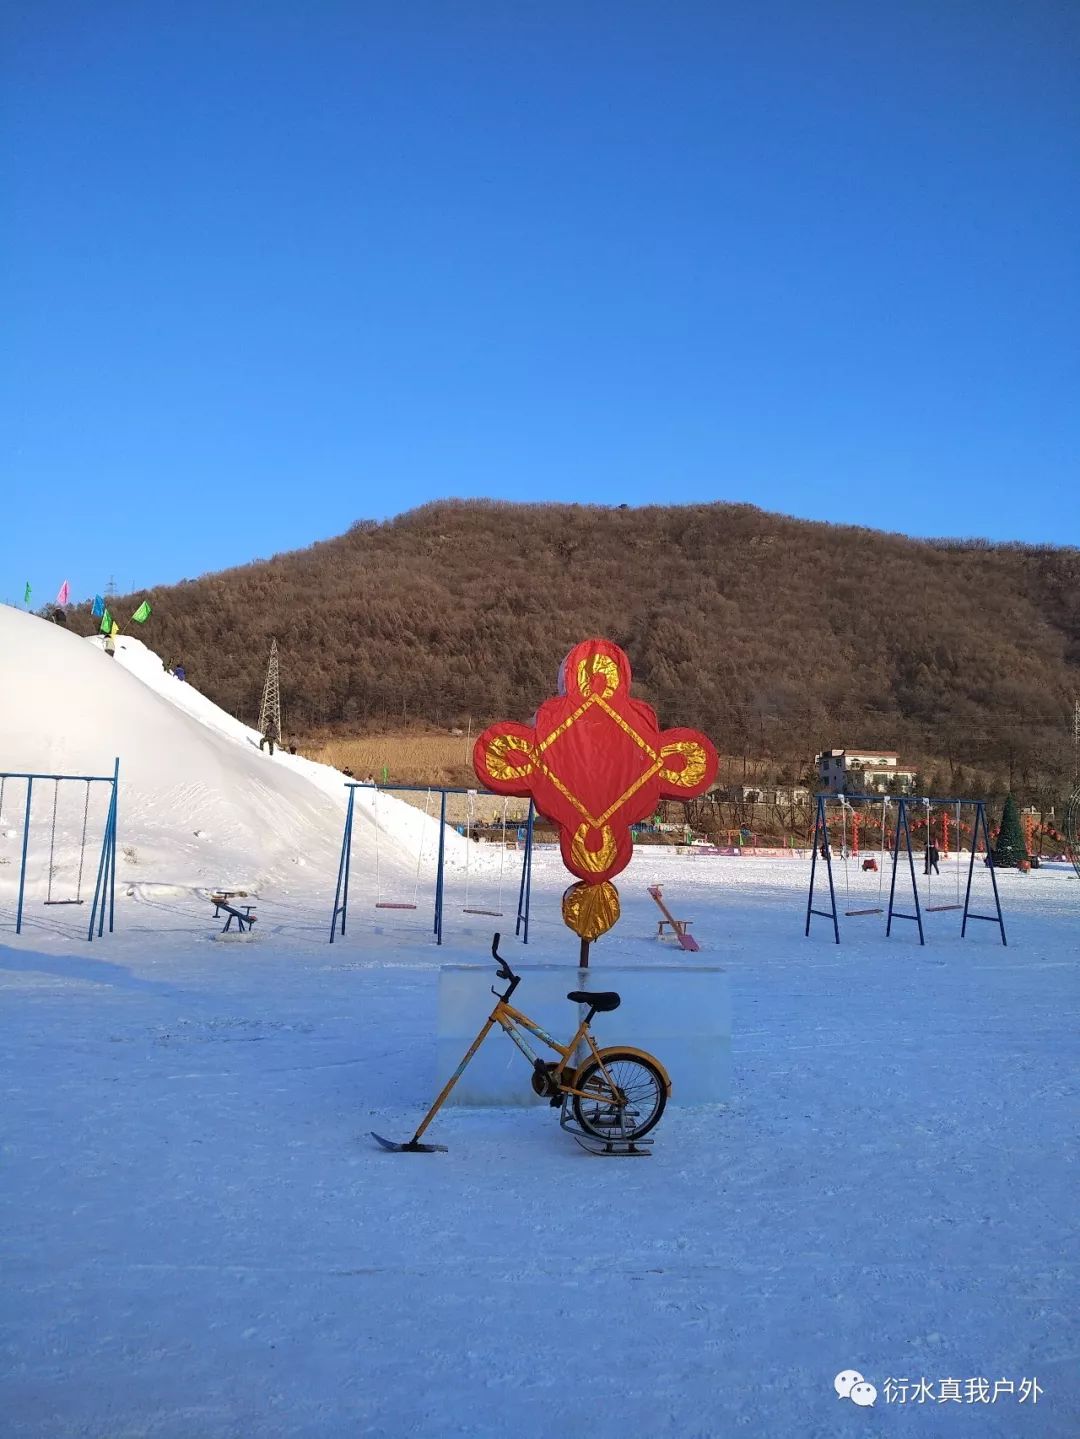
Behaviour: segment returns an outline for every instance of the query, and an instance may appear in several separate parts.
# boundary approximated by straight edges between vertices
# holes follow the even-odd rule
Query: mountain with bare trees
[[[553,689],[559,661],[572,644],[594,632],[615,639],[631,656],[638,693],[657,707],[664,723],[700,726],[728,754],[770,758],[779,777],[800,775],[817,748],[837,744],[880,746],[938,759],[947,772],[975,765],[1016,787],[1060,789],[1072,769],[1072,708],[1080,687],[1080,550],[967,540],[919,540],[852,527],[798,520],[728,503],[637,508],[442,500],[380,523],[361,519],[340,538],[152,591],[153,614],[144,637],[158,652],[184,662],[189,678],[223,707],[248,719],[257,716],[271,638],[278,639],[285,724],[294,737],[328,729],[359,731],[418,722],[446,728],[502,717],[526,718]],[[71,628],[89,634],[96,625],[86,604],[71,609]],[[121,620],[144,597],[140,592],[112,605]]]

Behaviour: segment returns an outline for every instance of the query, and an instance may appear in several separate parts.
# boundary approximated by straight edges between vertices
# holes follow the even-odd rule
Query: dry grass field
[[[311,739],[300,748],[311,758],[351,772],[359,781],[372,776],[381,786],[406,785],[476,788],[477,782],[471,763],[473,736],[402,731],[395,733],[349,737],[334,736]],[[502,824],[503,801],[479,796],[473,802],[470,816],[468,796],[447,796],[447,818],[452,823]],[[525,819],[528,801],[508,799],[505,807],[507,824]],[[399,796],[421,808],[427,803],[424,793]]]
[[[471,764],[472,740],[449,734],[400,732],[353,737],[334,737],[311,741],[303,746],[304,752],[314,759],[351,771],[360,780],[372,776],[380,783],[414,784],[448,786],[476,786]]]

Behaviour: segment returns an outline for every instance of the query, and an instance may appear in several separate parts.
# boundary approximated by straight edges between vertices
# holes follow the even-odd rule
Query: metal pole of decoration
[[[442,945],[443,913],[445,846],[446,812],[447,790],[441,791],[439,842],[434,925],[434,931],[438,945]]]
[[[342,843],[331,924],[330,943],[333,944],[339,916],[341,921],[341,935],[345,934],[351,843],[355,795],[355,788],[350,784],[346,817],[343,829]]]
[[[984,920],[999,925],[1003,946],[1008,946],[997,884],[990,838],[985,812],[985,803],[979,800],[972,829],[971,856],[961,935],[964,939],[968,919]],[[977,914],[970,910],[970,900],[978,833],[981,828],[984,837],[987,855],[987,867],[990,872],[997,916]]]
[[[28,775],[23,837],[16,924],[16,934],[21,933],[29,834],[31,810],[33,777]]]
[[[526,827],[525,846],[519,890],[515,935],[521,934],[524,925],[523,944],[528,944],[529,915],[531,894],[531,877],[535,808],[534,801],[530,798]]]

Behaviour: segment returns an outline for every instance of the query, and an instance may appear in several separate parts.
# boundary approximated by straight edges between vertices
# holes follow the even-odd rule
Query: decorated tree
[[[1006,798],[994,851],[994,865],[999,868],[1016,868],[1023,862],[1027,862],[1029,858],[1019,811],[1013,796],[1009,794]]]

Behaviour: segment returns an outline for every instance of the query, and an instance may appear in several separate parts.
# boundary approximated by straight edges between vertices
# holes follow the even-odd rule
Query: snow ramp
[[[333,886],[346,803],[345,776],[330,767],[278,751],[272,758],[258,749],[259,735],[165,670],[159,657],[134,637],[118,636],[116,657],[105,654],[101,638],[83,639],[59,626],[8,606],[0,606],[0,770],[106,775],[120,756],[119,839],[134,853],[138,872],[148,881],[180,887],[223,886],[270,890]],[[389,796],[379,795],[380,868],[402,883],[415,869],[419,845],[430,855],[438,841],[438,821]],[[82,832],[83,796],[64,786],[58,819],[58,863],[65,865]],[[373,797],[360,791],[354,833],[354,860],[369,865],[374,857]],[[12,823],[22,824],[22,785],[13,782],[0,821],[0,859],[14,860]],[[42,853],[42,832],[51,825],[51,785],[34,794],[32,833],[35,855]],[[450,866],[460,864],[466,840],[448,830],[447,857]],[[44,881],[40,863],[30,882],[39,887]],[[91,829],[100,836],[100,816],[92,812]]]

